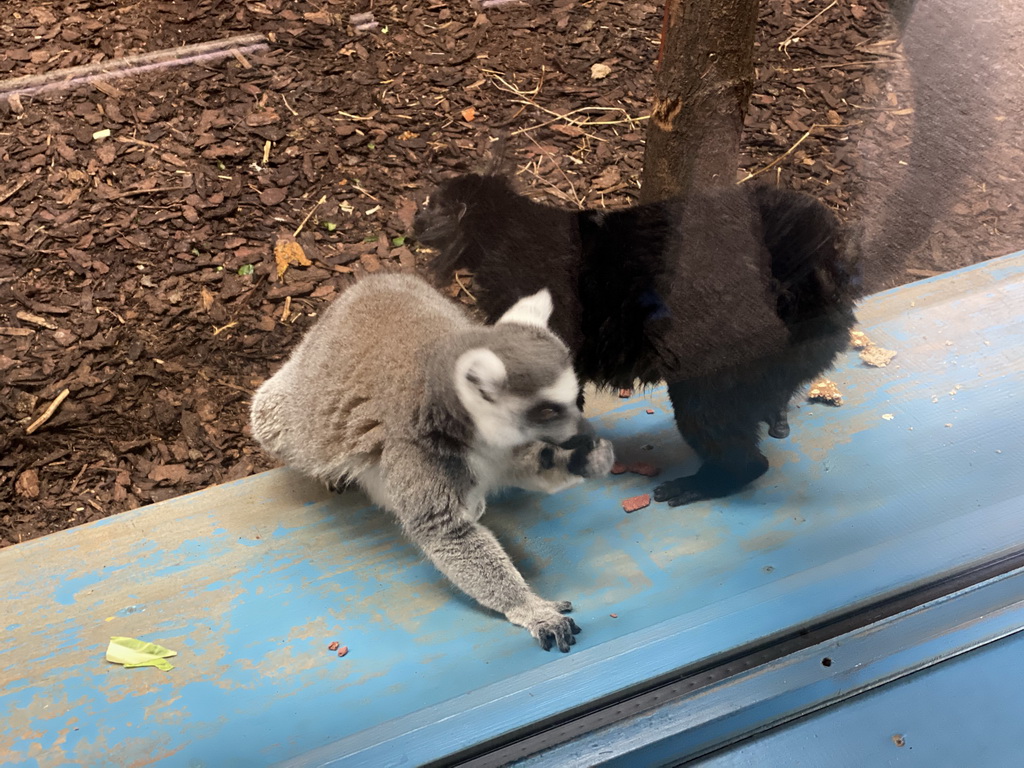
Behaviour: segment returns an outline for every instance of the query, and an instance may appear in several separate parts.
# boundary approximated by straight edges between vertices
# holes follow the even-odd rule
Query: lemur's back
[[[266,449],[282,461],[329,484],[358,474],[379,460],[385,439],[411,419],[411,405],[420,401],[424,377],[421,367],[423,347],[441,337],[471,325],[459,308],[418,279],[400,274],[371,277],[352,286],[328,308],[322,319],[305,336],[287,363],[254,394],[252,409],[253,434]]]

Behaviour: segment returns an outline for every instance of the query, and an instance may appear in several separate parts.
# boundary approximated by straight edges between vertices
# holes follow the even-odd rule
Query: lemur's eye
[[[537,422],[542,423],[549,422],[559,417],[563,414],[565,409],[562,405],[554,403],[542,403],[532,408],[528,415],[531,420]]]

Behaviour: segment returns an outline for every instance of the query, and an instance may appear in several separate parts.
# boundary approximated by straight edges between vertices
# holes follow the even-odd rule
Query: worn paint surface
[[[276,470],[0,551],[0,763],[7,765],[117,765],[252,766],[272,764],[347,737],[358,748],[401,737],[403,724],[380,724],[423,711],[461,713],[467,700],[492,705],[492,692],[562,679],[561,695],[579,701],[740,643],[786,628],[959,566],[939,545],[921,550],[930,533],[963,530],[961,558],[979,558],[1024,541],[1024,531],[1007,533],[1006,508],[1024,495],[1021,467],[1024,399],[1024,256],[1018,255],[873,297],[860,310],[862,325],[875,342],[900,353],[886,369],[869,368],[851,351],[832,375],[845,397],[843,408],[804,404],[791,415],[792,438],[766,443],[774,467],[754,488],[728,500],[673,509],[658,504],[625,516],[619,500],[650,490],[659,480],[621,474],[547,498],[516,492],[492,505],[483,521],[495,530],[539,594],[574,601],[583,633],[569,656],[541,652],[526,633],[455,594],[435,571],[357,492],[334,497],[287,470]],[[649,460],[670,477],[695,465],[676,433],[663,391],[613,403],[597,420],[623,460]],[[176,649],[175,670],[123,669],[102,660],[110,635],[136,636]],[[507,708],[480,728],[447,730],[437,749],[460,747],[566,703],[546,694]],[[628,653],[650,642],[651,663],[618,670],[578,691],[571,683],[611,655]],[[686,626],[688,641],[665,655],[654,640],[674,626]],[[429,733],[401,749],[413,765],[413,750],[433,744]],[[351,648],[343,660],[326,648],[334,639]]]

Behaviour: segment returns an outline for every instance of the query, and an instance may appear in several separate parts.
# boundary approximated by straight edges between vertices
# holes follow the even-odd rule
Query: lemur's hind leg
[[[744,408],[740,398],[718,391],[715,382],[707,383],[682,382],[669,384],[668,390],[673,406],[677,426],[682,436],[703,462],[696,474],[663,482],[654,489],[654,500],[674,506],[727,496],[740,490],[767,471],[770,464],[759,448],[758,432],[762,418],[756,408]]]
[[[769,415],[766,421],[768,425],[768,435],[777,439],[783,439],[789,436],[790,432],[790,427],[788,421],[787,409],[784,407],[777,412]]]

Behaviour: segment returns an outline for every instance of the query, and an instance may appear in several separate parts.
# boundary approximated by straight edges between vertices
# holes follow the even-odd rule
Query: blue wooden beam
[[[543,653],[522,630],[462,599],[357,492],[334,497],[287,470],[277,470],[0,550],[0,580],[7,588],[0,615],[0,763],[11,765],[105,764],[110,755],[154,765],[416,765],[439,760],[687,667],[1023,547],[1021,437],[1024,432],[1024,255],[1019,254],[871,297],[860,311],[864,331],[899,354],[886,369],[868,368],[851,351],[832,376],[846,396],[842,408],[804,404],[792,415],[793,437],[767,444],[773,469],[750,490],[730,499],[675,509],[659,505],[625,516],[619,500],[651,489],[655,481],[635,475],[617,476],[547,498],[515,493],[492,505],[485,518],[541,595],[574,601],[583,632],[570,655]],[[598,425],[625,459],[651,461],[670,475],[694,465],[675,431],[663,391],[654,391],[598,414]],[[150,639],[178,651],[174,670],[122,669],[102,659],[111,634]],[[326,648],[335,639],[352,649],[342,660]]]
[[[703,756],[802,716],[837,704],[907,676],[1024,631],[1024,570],[1018,569],[749,670],[740,670],[725,680],[616,723],[577,740],[539,753],[517,764],[521,768],[630,768],[634,766],[677,765]],[[755,765],[781,766],[791,764],[775,750],[772,758],[756,747],[745,751],[759,758]],[[1007,672],[1024,670],[1024,660],[1007,667]],[[884,765],[881,760],[864,762],[859,765]],[[892,742],[887,743],[884,751],[891,752]],[[829,761],[811,764],[835,765]],[[1002,702],[992,702],[998,710]]]
[[[1018,766],[1024,753],[1024,728],[1019,724],[1024,707],[1024,686],[1020,686],[1024,655],[1024,633],[1019,632],[872,691],[816,713],[688,765],[703,768],[752,768],[793,765],[795,755],[803,765],[843,768],[926,766],[933,768]]]

